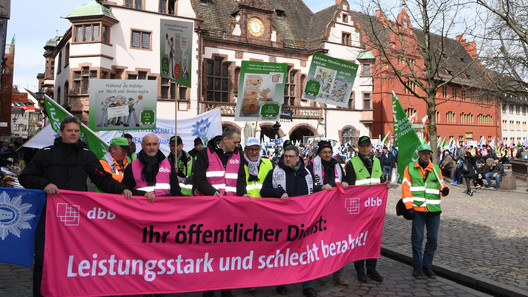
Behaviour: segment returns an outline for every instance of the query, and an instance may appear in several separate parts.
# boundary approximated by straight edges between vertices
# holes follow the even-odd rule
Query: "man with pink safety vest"
[[[244,196],[249,197],[246,188],[246,180],[244,167],[242,161],[242,154],[239,148],[241,140],[241,132],[230,125],[223,130],[222,136],[216,136],[207,143],[207,147],[199,152],[193,172],[193,193],[197,196],[216,196],[220,198],[224,196]],[[221,293],[221,297],[228,297],[233,296],[230,289],[224,289]],[[214,291],[207,291],[203,293],[204,297],[214,296]]]
[[[159,150],[160,142],[156,135],[150,133],[144,136],[141,144],[142,148],[138,155],[138,158],[131,163],[125,170],[122,183],[132,189],[134,195],[147,197],[148,201],[153,203],[158,196],[181,196],[181,191],[174,166],[175,165],[170,163],[163,153]]]
[[[224,195],[229,196],[243,196],[247,195],[245,173],[242,163],[242,155],[239,146],[241,139],[240,131],[233,127],[228,126],[223,131],[222,136],[217,136],[209,141],[206,148],[199,153],[193,173],[193,192],[195,195],[223,197]]]

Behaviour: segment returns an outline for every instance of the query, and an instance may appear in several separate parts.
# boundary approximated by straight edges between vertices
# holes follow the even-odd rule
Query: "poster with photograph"
[[[279,118],[280,114],[280,110],[283,100],[286,76],[287,74],[287,64],[252,61],[242,61],[240,76],[237,102],[235,120],[246,121],[275,120]]]
[[[352,91],[353,84],[358,70],[358,65],[350,62],[334,58],[318,53],[314,53],[310,67],[307,82],[301,99],[311,100],[322,103],[329,104],[341,107],[347,107]]]
[[[161,75],[162,77],[176,82],[187,87],[191,87],[191,78],[192,50],[193,22],[170,20],[162,19],[160,25],[160,63]]]
[[[116,130],[128,130],[155,129],[156,125],[157,81],[145,80],[126,80],[104,79],[89,79],[90,89],[89,99],[90,104],[89,127],[93,131]]]

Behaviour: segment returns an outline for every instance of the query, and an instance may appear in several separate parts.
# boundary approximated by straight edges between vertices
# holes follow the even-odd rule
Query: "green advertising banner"
[[[163,78],[174,81],[179,84],[186,86],[190,88],[191,84],[192,46],[192,39],[194,27],[194,23],[190,22],[173,20],[161,19],[160,24],[160,71]]]
[[[153,80],[126,80],[104,79],[90,79],[90,101],[89,128],[95,131],[114,130],[150,130],[156,128],[157,81]]]
[[[349,102],[358,68],[357,64],[327,56],[319,53],[313,53],[312,60],[309,71],[308,79],[301,99],[305,99],[327,104],[330,104],[341,107],[347,107]]]
[[[413,128],[411,123],[399,101],[395,93],[392,92],[393,121],[394,137],[395,144],[398,148],[398,156],[397,165],[398,177],[397,182],[401,183],[406,166],[411,162],[415,162],[418,158],[417,149],[421,142],[416,132]]]
[[[283,101],[285,85],[285,81],[287,77],[287,64],[281,63],[276,63],[252,61],[242,61],[240,75],[238,95],[236,106],[235,120],[240,121],[253,121],[268,120],[273,121],[279,119],[281,107]]]
[[[80,138],[83,142],[87,143],[89,149],[96,155],[98,159],[103,159],[108,149],[108,145],[96,135],[87,127],[83,124],[81,124],[80,134]],[[47,96],[45,96],[45,104],[48,116],[51,126],[56,133],[59,133],[60,128],[60,124],[63,118],[67,116],[72,116],[72,114],[67,111],[61,106],[56,102]]]

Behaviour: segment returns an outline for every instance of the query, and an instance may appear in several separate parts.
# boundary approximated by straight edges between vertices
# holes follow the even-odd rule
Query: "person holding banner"
[[[100,162],[106,172],[110,173],[116,181],[121,182],[123,178],[125,168],[129,165],[127,154],[129,148],[127,139],[123,137],[116,137],[111,140],[111,142],[108,150],[108,154],[105,155],[105,159],[101,159]]]
[[[125,170],[123,181],[124,184],[133,190],[134,195],[146,197],[150,203],[154,203],[155,196],[181,196],[181,192],[174,166],[168,160],[159,149],[160,145],[159,139],[156,135],[149,133],[144,136],[141,144],[142,148],[138,155],[138,159],[132,162]]]
[[[358,140],[358,155],[351,159],[345,166],[346,175],[345,180],[351,185],[364,185],[381,184],[383,172],[380,160],[373,156],[371,140],[369,136],[361,136]],[[383,282],[383,277],[376,271],[377,259],[367,259],[353,262],[357,275],[358,282],[366,283],[368,277],[378,282]],[[341,269],[334,274],[334,279],[340,277]],[[387,184],[387,188],[390,188],[390,180],[384,182]]]
[[[402,198],[408,215],[413,218],[411,239],[412,243],[413,257],[413,276],[418,279],[423,278],[424,273],[428,278],[435,278],[436,274],[431,269],[435,252],[437,247],[438,229],[439,231],[441,208],[441,196],[447,196],[449,193],[449,188],[444,183],[442,173],[438,165],[432,163],[430,159],[432,150],[429,144],[422,144],[418,146],[418,160],[408,164],[404,171],[404,176],[402,182]],[[424,227],[427,227],[427,241],[422,255],[422,244],[424,237]]]
[[[348,188],[348,183],[343,181],[345,174],[342,168],[332,155],[333,152],[332,147],[330,142],[322,140],[318,142],[317,155],[306,167],[312,175],[314,184],[314,192],[317,192],[321,190],[326,190],[330,191],[337,186],[337,183],[341,183],[344,189]]]
[[[261,194],[262,185],[269,171],[273,170],[273,166],[270,160],[266,158],[261,158],[260,152],[261,148],[261,145],[258,139],[254,137],[248,137],[245,146],[243,155],[245,160],[244,164],[245,176],[246,174],[247,193],[252,197],[262,197]]]
[[[314,193],[323,190],[331,191],[339,182],[345,190],[350,185],[344,180],[345,174],[342,168],[337,161],[332,156],[333,150],[330,142],[322,140],[318,142],[317,155],[306,168],[312,174],[314,186]],[[349,282],[341,273],[342,269],[341,269],[335,273],[334,272],[333,279],[334,283],[343,286],[348,286]]]
[[[240,131],[228,125],[223,131],[221,136],[217,136],[210,140],[205,150],[200,151],[193,172],[193,192],[197,196],[216,196],[220,198],[224,196],[242,196],[249,197],[246,188],[246,179],[244,166],[240,166],[242,163],[241,154],[239,147],[241,139],[241,135]],[[233,296],[230,289],[223,289],[220,296],[227,297]],[[214,291],[205,291],[202,296],[207,297],[214,296]]]
[[[182,195],[187,196],[192,196],[192,158],[188,153],[183,150],[183,142],[180,136],[172,136],[170,139],[170,153],[167,157],[170,163],[177,167],[177,175],[179,184],[181,189]],[[177,162],[175,159],[175,152],[177,157]]]
[[[76,116],[65,116],[60,123],[59,137],[54,140],[54,144],[38,151],[19,176],[19,183],[26,188],[43,190],[49,195],[59,195],[60,189],[78,191],[87,191],[87,177],[100,189],[108,193],[123,194],[126,199],[131,199],[132,193],[126,186],[113,179],[111,174],[105,171],[94,153],[86,148],[86,144],[80,141],[80,134],[81,122]],[[44,209],[38,224],[35,235],[35,256],[33,276],[33,296],[41,296],[40,291],[44,258],[45,224],[46,210]]]
[[[264,181],[261,192],[262,197],[286,199],[292,197],[306,195],[314,193],[314,187],[312,175],[308,169],[304,166],[304,162],[299,155],[299,150],[295,145],[290,145],[285,147],[283,155],[279,158],[277,166],[269,172]],[[308,297],[312,297],[317,296],[316,292],[313,288],[313,281],[303,282],[303,294]],[[277,293],[283,295],[287,295],[286,285],[279,285],[276,289]]]
[[[193,193],[198,196],[202,195],[222,197],[223,195],[232,196],[244,196],[248,197],[246,187],[246,180],[244,166],[240,166],[242,161],[239,146],[241,139],[241,132],[234,127],[228,126],[223,131],[221,136],[217,136],[209,141],[206,149],[201,151],[194,167],[193,178]]]

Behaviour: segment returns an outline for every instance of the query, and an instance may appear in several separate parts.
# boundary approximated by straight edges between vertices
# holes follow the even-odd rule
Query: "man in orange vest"
[[[125,168],[130,164],[127,159],[127,155],[129,147],[127,138],[121,137],[116,137],[111,140],[111,143],[105,158],[100,160],[101,165],[102,165],[104,170],[112,175],[113,178],[119,182],[123,181],[123,176]]]
[[[418,148],[418,153],[419,159],[410,163],[405,169],[402,184],[402,199],[405,205],[408,217],[414,217],[412,225],[412,236],[411,236],[413,255],[413,277],[422,279],[424,274],[430,278],[436,278],[435,274],[431,269],[435,251],[436,251],[441,209],[441,196],[447,196],[449,193],[449,188],[445,184],[440,170],[437,164],[433,164],[430,160],[431,154],[431,147],[427,144],[421,144]],[[422,255],[422,244],[424,237],[424,227],[427,227],[427,241]]]

